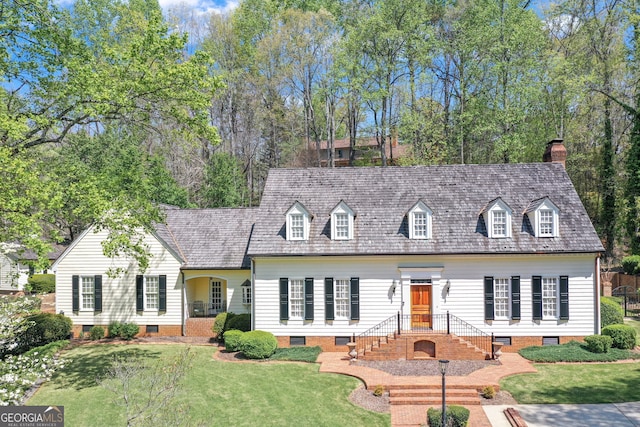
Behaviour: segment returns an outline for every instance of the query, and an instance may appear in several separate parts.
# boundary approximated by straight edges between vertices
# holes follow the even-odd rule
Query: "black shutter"
[[[305,296],[304,294],[305,300],[305,320],[314,320],[314,294],[313,296],[314,288],[314,278],[305,278]]]
[[[94,275],[94,312],[102,312],[102,275]]]
[[[334,320],[334,285],[333,278],[325,278],[325,289],[324,287],[325,293],[325,320]]]
[[[351,311],[350,318],[352,320],[359,320],[360,316],[359,303],[359,278],[351,278],[350,283],[350,292],[351,298],[350,307]]]
[[[78,312],[79,310],[79,276],[77,275],[73,275],[72,278],[72,311],[74,312]]]
[[[541,276],[532,276],[532,299],[533,319],[538,320],[542,319],[542,283]]]
[[[167,285],[166,280],[167,282],[167,276],[165,275],[160,275],[159,278],[159,311],[163,311],[162,312],[166,311],[166,301]]]
[[[560,276],[560,319],[565,320],[569,320],[569,287],[568,276]]]
[[[279,282],[280,306],[280,320],[289,320],[288,299],[288,278],[280,278]]]
[[[511,318],[514,320],[521,320],[521,310],[520,277],[518,276],[513,276],[511,279]]]
[[[144,295],[143,291],[144,277],[141,275],[137,275],[136,278],[136,311],[141,312],[144,310]]]
[[[494,291],[493,287],[494,283],[493,277],[484,277],[484,304],[485,320],[494,320]]]

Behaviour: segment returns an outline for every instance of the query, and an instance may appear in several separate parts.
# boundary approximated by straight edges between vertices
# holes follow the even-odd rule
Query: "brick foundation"
[[[507,352],[514,353],[525,347],[534,346],[541,346],[543,343],[543,336],[514,337],[511,338],[511,346],[506,345],[502,347],[502,352]],[[575,341],[584,342],[584,336],[559,336],[559,344],[565,344],[571,341]]]
[[[135,336],[140,337],[148,337],[159,336],[163,337],[180,336],[182,335],[182,329],[181,325],[158,325],[158,333],[150,333],[146,332],[146,325],[140,325],[140,332]],[[75,338],[82,336],[88,337],[88,332],[82,333],[83,325],[75,325],[75,323],[72,327],[72,333]],[[96,325],[104,327],[105,333],[105,337],[108,333],[108,325]]]
[[[214,336],[212,329],[214,323],[216,318],[189,318],[186,322],[186,336],[191,337],[210,337],[210,338]]]

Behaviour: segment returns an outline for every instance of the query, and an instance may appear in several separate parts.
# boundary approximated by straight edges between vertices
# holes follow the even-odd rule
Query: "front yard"
[[[350,403],[348,396],[360,383],[356,379],[338,375],[318,373],[318,364],[270,362],[247,362],[233,363],[214,360],[211,355],[218,350],[214,347],[196,346],[191,348],[194,355],[193,366],[185,379],[185,389],[180,403],[188,405],[186,414],[189,418],[187,425],[218,425],[251,426],[259,425],[296,426],[305,425],[328,426],[344,425],[357,426],[390,426],[390,416],[365,410]],[[65,418],[69,426],[83,426],[126,425],[123,408],[113,403],[114,395],[99,385],[96,380],[102,377],[116,354],[123,356],[139,355],[149,359],[164,360],[169,359],[185,348],[181,345],[84,345],[65,352],[62,356],[68,360],[65,366],[28,401],[27,405],[62,405],[65,409]]]

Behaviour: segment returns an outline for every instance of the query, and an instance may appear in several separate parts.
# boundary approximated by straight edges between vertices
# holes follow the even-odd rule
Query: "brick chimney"
[[[563,139],[557,138],[548,142],[543,157],[543,161],[546,162],[561,163],[566,169],[566,162],[567,152],[565,147],[563,143]]]

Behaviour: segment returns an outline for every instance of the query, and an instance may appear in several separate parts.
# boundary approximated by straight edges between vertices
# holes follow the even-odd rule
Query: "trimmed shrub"
[[[55,292],[55,274],[35,274],[28,278],[28,287],[32,292],[39,293],[51,293]]]
[[[18,339],[19,346],[13,351],[16,353],[22,353],[32,348],[37,347],[56,341],[68,339],[72,328],[72,320],[62,314],[44,313],[38,313],[27,317],[28,321],[35,322],[23,332]]]
[[[121,325],[120,337],[126,340],[130,340],[134,338],[139,332],[139,327],[137,324],[133,323],[125,323]]]
[[[623,349],[633,349],[636,344],[636,332],[634,328],[630,326],[626,325],[617,325],[610,325],[602,329],[602,335],[606,335],[612,337],[612,347]]]
[[[277,340],[273,334],[269,332],[257,330],[246,332],[241,336],[240,344],[241,350],[247,358],[254,359],[264,359],[269,357],[274,353],[277,346]]]
[[[640,274],[640,255],[634,255],[628,256],[623,258],[621,262],[623,270],[626,274],[635,275]]]
[[[496,393],[496,392],[493,386],[490,385],[485,387],[482,390],[482,396],[487,399],[492,399],[495,397]]]
[[[446,407],[447,423],[447,427],[467,427],[470,412],[467,408],[456,405],[452,405]],[[442,427],[442,410],[433,407],[428,409],[427,414],[427,419],[429,427]]]
[[[624,312],[621,306],[616,301],[606,297],[602,297],[600,306],[601,312],[601,328],[604,328],[610,325],[617,324],[624,324]]]
[[[385,390],[383,385],[377,385],[374,390],[373,393],[373,395],[377,397],[381,397],[384,394]]]
[[[231,351],[241,351],[241,338],[244,333],[243,331],[231,329],[224,333],[224,341],[226,350]]]
[[[95,326],[91,327],[89,331],[89,339],[92,340],[98,340],[104,338],[105,334],[105,331],[103,327],[99,326]]]
[[[123,324],[118,321],[114,321],[109,324],[108,329],[108,337],[111,338],[117,338],[121,335],[122,329]]]
[[[235,330],[239,330],[245,332],[251,331],[251,315],[247,313],[240,314],[235,315],[228,319],[225,326],[225,331],[234,329]]]
[[[234,313],[230,312],[222,312],[224,313],[219,313],[216,317],[213,325],[212,330],[215,336],[219,339],[224,337],[224,332],[228,329],[227,324],[235,315]]]
[[[612,345],[613,340],[610,336],[606,335],[591,335],[585,337],[584,340],[586,344],[588,350],[594,353],[607,353],[610,349]]]

